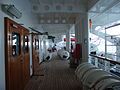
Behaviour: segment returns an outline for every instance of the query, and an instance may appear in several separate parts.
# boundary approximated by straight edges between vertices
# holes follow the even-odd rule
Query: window
[[[20,34],[15,32],[13,32],[12,35],[12,54],[13,56],[17,56],[20,55],[21,52],[20,47],[21,49],[20,40]]]
[[[24,53],[29,52],[29,40],[28,36],[25,35],[23,39],[23,51],[26,52]]]
[[[35,50],[39,49],[39,39],[35,39]]]

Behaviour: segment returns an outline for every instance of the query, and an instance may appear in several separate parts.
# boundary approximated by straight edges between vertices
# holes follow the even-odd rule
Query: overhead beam
[[[36,32],[42,35],[42,33],[36,30],[31,27],[29,27],[31,30]]]

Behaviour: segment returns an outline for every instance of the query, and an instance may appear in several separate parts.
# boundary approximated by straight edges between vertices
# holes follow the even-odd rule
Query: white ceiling
[[[74,24],[76,19],[76,17],[80,16],[79,15],[78,13],[69,13],[71,14],[67,13],[59,13],[61,12],[57,13],[58,12],[54,13],[46,13],[36,14],[39,16],[37,16],[39,20],[39,24]]]
[[[76,19],[76,17],[80,16],[80,14],[86,12],[88,10],[88,6],[89,8],[91,7],[99,0],[29,0],[31,4],[32,9],[32,13],[38,18],[38,24],[42,25],[43,28],[45,32],[46,31],[50,34],[60,34],[60,33],[62,34],[66,32],[66,30],[68,30],[70,28],[71,24],[74,24]]]

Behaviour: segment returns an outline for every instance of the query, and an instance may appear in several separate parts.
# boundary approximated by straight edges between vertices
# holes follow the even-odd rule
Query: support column
[[[82,58],[80,62],[80,63],[84,62],[88,62],[88,51],[89,47],[88,42],[88,14],[87,13],[83,13],[85,14],[81,14],[76,20],[75,29],[75,35],[77,42],[76,40],[76,44],[80,44],[82,47]],[[80,52],[80,51],[81,50],[77,51]]]
[[[32,66],[33,68],[32,64],[33,66],[32,61],[32,43],[33,45],[32,38],[32,34],[31,33],[29,39],[30,41],[30,45],[29,43],[30,46],[29,45],[30,48],[30,76],[34,75],[33,74],[33,71]],[[30,29],[30,33],[32,32]]]
[[[82,52],[83,54],[83,62],[88,62],[89,60],[89,41],[88,43],[89,39],[88,24],[88,15],[87,12],[83,19],[83,25],[82,23],[83,27],[83,41],[82,39],[83,43],[83,48],[82,46],[83,50]]]
[[[70,49],[70,31],[68,30],[66,30],[66,49],[69,53]]]

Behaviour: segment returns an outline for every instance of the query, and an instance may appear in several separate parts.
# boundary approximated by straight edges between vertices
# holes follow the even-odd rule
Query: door
[[[30,77],[30,62],[29,45],[29,31],[25,28],[21,26],[15,22],[7,18],[5,18],[5,66],[6,72],[5,70],[6,78],[6,90],[23,90],[28,81]]]
[[[26,85],[30,78],[30,59],[29,46],[29,30],[25,29],[27,28],[22,27],[22,33],[23,35],[22,36],[23,40],[22,43],[23,41],[22,46],[22,52],[23,58],[22,67],[23,71],[22,69],[23,73],[23,79],[24,83],[23,81],[24,87]]]
[[[7,18],[5,18],[5,46],[6,44],[5,49],[5,59],[6,75],[6,87],[7,85],[6,89],[9,90],[21,90],[23,89],[22,85],[23,87],[22,82],[22,65],[23,59],[22,52],[21,43],[22,37],[21,39],[22,33],[21,29],[20,31],[20,26],[16,23]]]
[[[36,75],[37,74],[37,70],[39,66],[39,40],[38,35],[33,34],[32,37],[32,43],[33,41],[32,50],[32,56],[33,70],[33,75]]]

